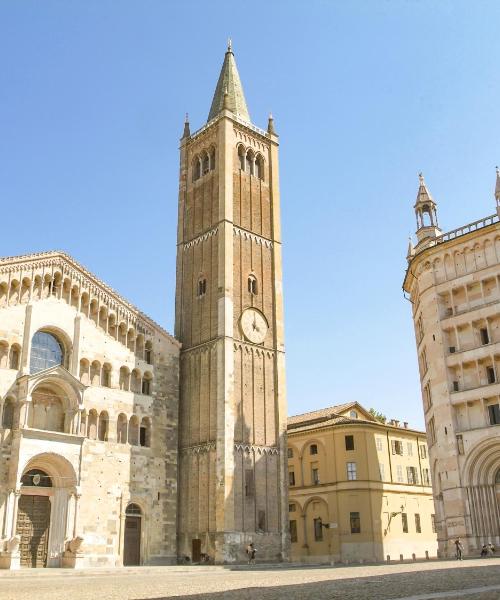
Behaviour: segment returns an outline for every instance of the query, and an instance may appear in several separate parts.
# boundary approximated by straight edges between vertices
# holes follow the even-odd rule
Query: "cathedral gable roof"
[[[128,315],[132,318],[141,320],[151,328],[167,336],[179,346],[178,341],[161,326],[88,270],[71,256],[64,251],[47,251],[49,252],[36,253],[11,257],[0,257],[0,278],[3,273],[11,273],[15,270],[20,269],[27,272],[44,267],[57,268],[71,270],[73,276],[82,288],[86,289],[93,294],[109,301],[109,307]]]

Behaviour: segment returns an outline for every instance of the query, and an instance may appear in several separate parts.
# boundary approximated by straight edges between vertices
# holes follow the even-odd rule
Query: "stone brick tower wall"
[[[179,497],[178,552],[196,559],[197,551],[205,552],[218,563],[230,563],[245,560],[244,548],[250,541],[256,545],[259,560],[279,561],[288,559],[286,453],[286,420],[278,163],[278,141],[271,118],[266,132],[251,125],[232,50],[228,47],[207,125],[191,136],[187,122],[181,139],[175,334],[182,343],[179,448]]]

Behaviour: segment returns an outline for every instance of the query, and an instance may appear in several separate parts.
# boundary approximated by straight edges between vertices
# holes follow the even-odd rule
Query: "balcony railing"
[[[450,231],[443,234],[435,239],[435,243],[437,244],[449,241],[455,239],[459,237],[493,224],[500,221],[498,214],[493,214],[477,221],[468,224],[459,228]]]

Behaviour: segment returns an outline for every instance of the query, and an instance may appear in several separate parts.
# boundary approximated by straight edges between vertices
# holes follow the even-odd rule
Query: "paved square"
[[[303,600],[382,600],[389,599],[422,600],[426,599],[495,600],[500,599],[500,558],[479,560],[453,561],[368,566],[330,567],[263,566],[226,568],[222,567],[152,567],[78,571],[57,569],[27,570],[0,573],[0,600],[57,600],[61,599],[86,600],[101,598],[107,600],[160,600],[164,598],[179,598],[195,600],[289,600],[294,597]]]

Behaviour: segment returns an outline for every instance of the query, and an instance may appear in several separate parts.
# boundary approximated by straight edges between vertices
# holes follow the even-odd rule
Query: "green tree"
[[[371,408],[370,407],[369,412],[375,419],[384,424],[386,423],[387,419],[385,415],[377,411],[373,408]]]

